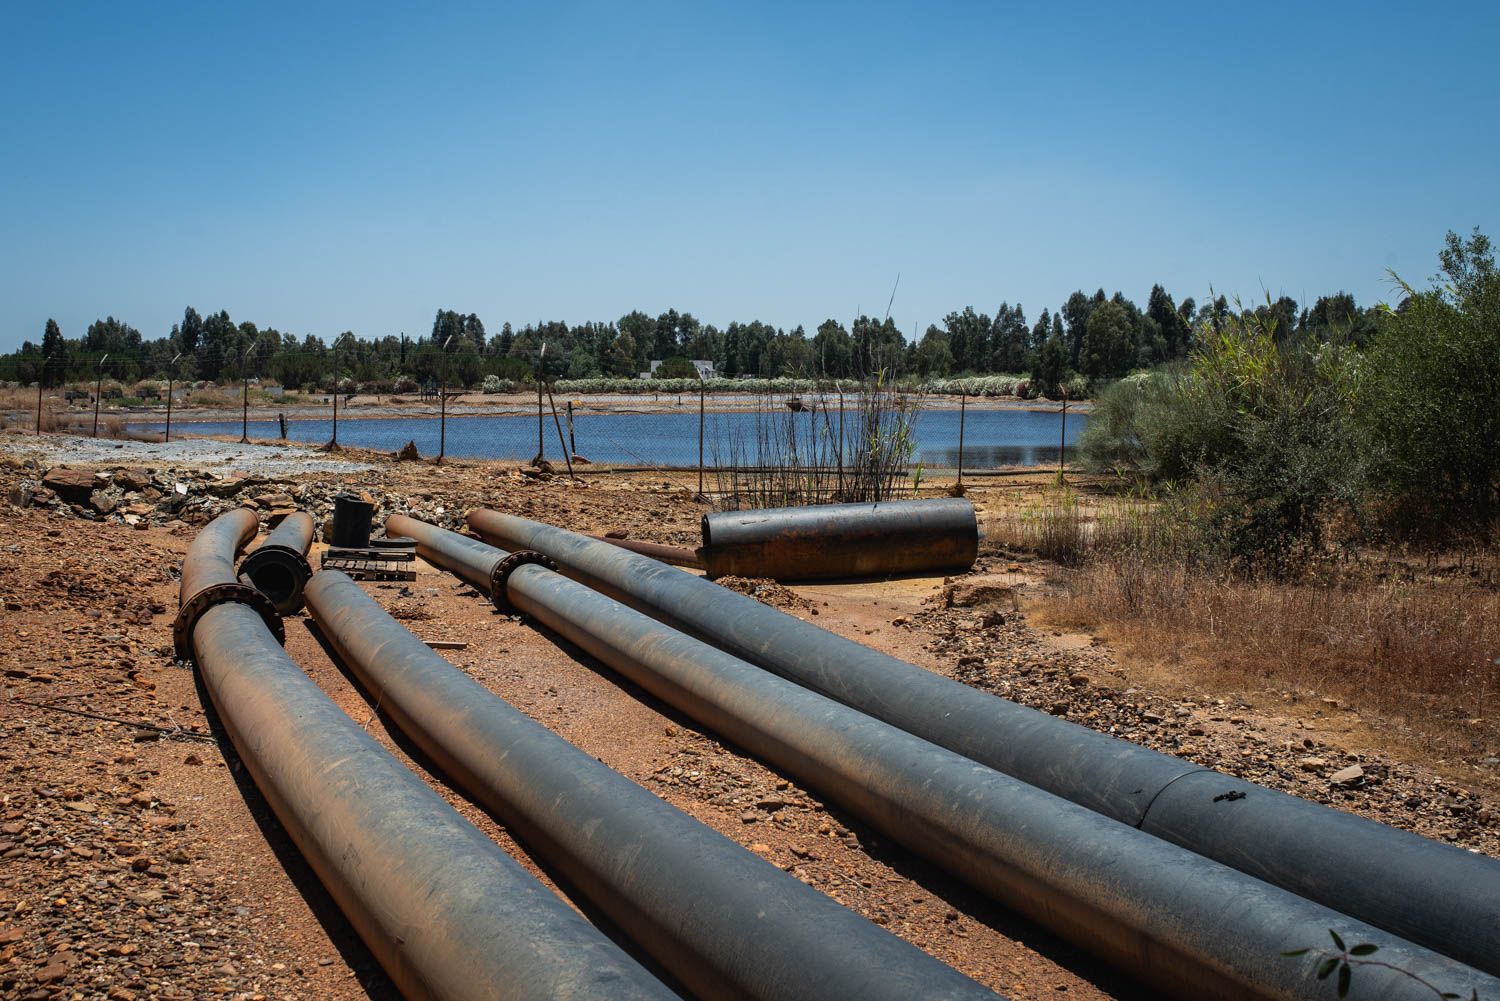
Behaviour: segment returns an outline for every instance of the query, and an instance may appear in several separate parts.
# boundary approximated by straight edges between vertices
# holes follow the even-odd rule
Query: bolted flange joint
[[[510,553],[497,563],[491,574],[490,594],[495,607],[505,613],[512,614],[517,611],[505,595],[508,579],[516,570],[525,565],[537,565],[556,572],[558,565],[552,558],[533,550],[521,550]]]
[[[203,588],[182,604],[173,623],[174,652],[177,659],[191,663],[196,662],[192,644],[193,629],[202,615],[214,606],[227,603],[238,603],[248,605],[260,615],[279,643],[285,644],[285,632],[281,617],[272,601],[255,588],[238,582],[221,582]]]

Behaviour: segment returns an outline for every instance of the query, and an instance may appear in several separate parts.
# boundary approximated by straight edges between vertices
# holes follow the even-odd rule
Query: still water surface
[[[597,463],[695,467],[698,455],[698,413],[685,407],[684,412],[581,414],[574,417],[576,452]],[[1062,427],[1061,415],[1054,411],[970,409],[964,423],[964,466],[975,469],[1014,465],[1025,466],[1053,464],[1057,459]],[[535,416],[503,415],[449,416],[446,431],[446,455],[465,458],[528,459],[536,454],[538,429]],[[342,444],[392,452],[412,440],[424,456],[436,455],[440,441],[437,417],[395,417],[347,419],[340,422],[339,439]],[[959,412],[945,409],[923,411],[916,420],[914,460],[929,468],[953,468],[958,462]],[[758,419],[754,412],[731,412],[706,415],[704,461],[730,461],[736,439],[752,454]],[[331,419],[289,420],[288,438],[317,444],[331,438]],[[241,421],[174,423],[177,430],[198,434],[240,434]],[[545,455],[557,461],[562,455],[557,430],[549,413],[544,426]],[[275,420],[250,420],[249,433],[253,439],[277,438],[280,430]],[[1073,446],[1086,421],[1086,415],[1070,411],[1066,423],[1066,443]],[[808,414],[795,417],[802,441],[823,426],[823,418]],[[133,428],[161,431],[163,423],[132,424]],[[852,413],[845,418],[852,435]]]

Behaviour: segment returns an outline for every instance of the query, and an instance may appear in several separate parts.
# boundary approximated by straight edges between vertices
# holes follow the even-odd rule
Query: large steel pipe
[[[210,608],[223,603],[237,603],[254,608],[278,642],[284,641],[284,629],[280,615],[273,603],[254,588],[237,580],[234,571],[234,557],[256,534],[260,525],[254,510],[242,507],[229,511],[209,523],[195,539],[185,556],[180,581],[180,604],[173,626],[175,652],[179,660],[190,661],[194,659],[191,639],[195,624]]]
[[[563,572],[640,610],[775,673],[1008,775],[1494,974],[1500,972],[1500,862],[1241,780],[990,695],[851,641],[687,573],[564,530],[492,511],[476,510],[467,519],[476,532],[501,545],[539,551],[555,560]]]
[[[455,668],[390,616],[354,582],[333,570],[316,575],[307,590],[308,607],[326,638],[402,731],[445,772],[476,797],[627,935],[700,998],[787,1001],[804,998],[900,1001],[917,997],[996,1001],[988,990],[688,816],[521,713]]]
[[[240,576],[271,600],[281,615],[293,614],[303,606],[303,589],[313,573],[306,557],[314,535],[314,520],[306,512],[295,512],[287,517],[241,563]]]
[[[251,508],[241,507],[229,511],[214,519],[199,533],[185,555],[180,579],[179,594],[180,604],[187,604],[192,597],[217,585],[235,583],[233,559],[258,533],[259,523],[256,513]]]
[[[769,673],[645,616],[543,566],[523,564],[506,581],[507,601],[658,697],[848,810],[896,841],[1102,958],[1157,987],[1184,998],[1312,998],[1326,993],[1316,978],[1317,955],[1288,958],[1282,952],[1326,942],[1328,929],[1377,946],[1385,961],[1452,991],[1500,997],[1500,981],[1396,936],[1052,795]],[[1358,971],[1350,997],[1430,999],[1430,992],[1404,974],[1383,968]],[[477,561],[483,548],[467,541],[455,550]]]
[[[730,575],[796,580],[884,577],[906,574],[964,572],[974,565],[978,549],[978,527],[973,505],[965,499],[935,499],[716,512],[702,518],[702,555],[710,577]]]
[[[209,606],[191,627],[191,641],[204,684],[241,759],[278,818],[353,926],[407,999],[670,999],[676,996],[499,849],[339,710],[279,647],[256,610],[230,600]],[[233,582],[232,552],[246,540],[242,514],[235,511],[211,524],[195,542],[184,565],[184,591]]]

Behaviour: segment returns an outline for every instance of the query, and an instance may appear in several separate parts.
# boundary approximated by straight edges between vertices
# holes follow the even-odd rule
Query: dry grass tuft
[[[1060,595],[1044,601],[1037,612],[1052,625],[1105,631],[1144,663],[1192,673],[1241,692],[1272,690],[1295,698],[1332,697],[1408,730],[1416,745],[1456,756],[1485,757],[1500,748],[1500,551],[1491,548],[1415,565],[1388,553],[1357,563],[1330,564],[1297,581],[1258,581],[1231,574],[1195,548],[1192,533],[1180,517],[1142,501],[1112,498],[1085,510],[1075,493],[1053,488],[1037,504],[1003,521],[991,535],[1002,544],[1027,548],[1062,565]]]

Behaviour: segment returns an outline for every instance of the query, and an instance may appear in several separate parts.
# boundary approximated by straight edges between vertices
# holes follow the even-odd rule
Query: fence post
[[[545,447],[542,374],[539,367],[537,374],[537,407],[538,429],[538,450],[536,464],[539,467],[544,458]]]
[[[569,399],[566,404],[569,450],[570,454],[577,454],[574,424],[573,401]]]
[[[35,434],[39,437],[41,433],[42,427],[43,390],[46,364],[44,359],[42,366],[42,371],[39,375],[38,380],[38,390]]]
[[[93,437],[98,438],[98,424],[100,404],[102,393],[102,374],[105,360],[106,362],[108,355],[107,353],[99,360],[96,383],[95,404],[93,426]]]
[[[700,398],[698,440],[698,496],[703,498],[704,490],[704,434],[705,412],[705,385],[700,371],[698,375],[700,390]]]
[[[957,484],[961,489],[963,480],[964,458],[965,421],[966,413],[966,388],[960,383],[961,393],[961,400],[960,423],[958,445],[958,465]]]
[[[441,396],[440,401],[440,446],[437,461],[440,465],[445,455],[446,415],[447,380],[446,376],[440,389]]]
[[[839,399],[839,414],[837,456],[838,464],[838,484],[839,500],[842,502],[847,500],[844,487],[844,445],[845,441],[844,422],[845,403],[841,383],[837,382],[835,384]]]
[[[337,360],[337,354],[336,349],[333,353],[333,402],[332,435],[329,448],[337,448],[338,391]]]
[[[1068,394],[1065,385],[1062,390],[1061,431],[1060,436],[1058,478],[1059,483],[1064,482],[1064,455],[1066,436],[1066,425]]]
[[[564,453],[565,462],[570,478],[574,482],[578,482],[571,463],[571,454],[564,436],[560,419],[555,406],[555,401],[550,384],[546,388],[548,401],[558,435],[560,446]]]

